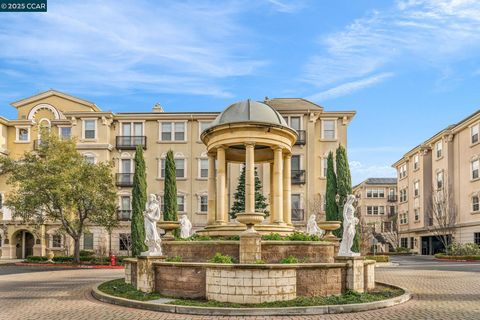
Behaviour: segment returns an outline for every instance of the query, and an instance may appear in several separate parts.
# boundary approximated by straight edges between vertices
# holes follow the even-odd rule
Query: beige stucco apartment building
[[[357,185],[353,187],[353,193],[357,199],[357,214],[361,221],[362,226],[365,230],[361,233],[365,235],[365,238],[371,246],[376,245],[375,252],[390,252],[391,246],[388,242],[392,240],[387,234],[396,231],[396,217],[398,196],[397,195],[397,178],[368,178]],[[373,251],[373,247],[369,250]]]
[[[480,209],[479,205],[480,189],[480,143],[479,138],[480,110],[461,121],[446,128],[408,152],[392,166],[397,169],[399,202],[398,207],[399,237],[401,245],[421,254],[432,254],[442,250],[442,245],[429,229],[435,224],[429,209],[432,204],[432,193],[446,188],[457,216],[454,231],[452,235],[454,241],[462,243],[475,243],[480,244]]]
[[[178,208],[180,214],[186,214],[192,222],[196,230],[205,226],[208,208],[207,190],[208,158],[205,145],[200,141],[200,134],[217,116],[219,112],[197,112],[193,113],[165,112],[160,105],[156,105],[151,112],[114,113],[102,110],[93,103],[55,90],[51,90],[11,103],[18,111],[18,120],[0,119],[0,153],[18,158],[26,151],[34,149],[38,142],[38,127],[46,127],[64,137],[77,137],[77,150],[85,156],[86,161],[113,161],[118,195],[118,216],[122,224],[112,233],[111,244],[114,253],[126,255],[128,247],[126,243],[130,230],[128,221],[131,213],[131,190],[134,166],[133,160],[135,145],[140,144],[144,146],[147,171],[148,192],[162,196],[164,159],[169,148],[174,151],[177,172]],[[310,212],[324,209],[324,196],[326,184],[326,159],[328,152],[336,149],[339,144],[346,146],[348,124],[355,115],[354,111],[338,112],[326,111],[320,106],[304,99],[283,98],[279,99],[267,99],[263,102],[278,110],[289,125],[298,131],[298,139],[292,151],[291,171],[292,175],[292,222],[300,228],[304,227]],[[72,253],[69,238],[61,233],[59,224],[51,223],[36,229],[19,221],[13,221],[10,209],[3,206],[0,215],[0,229],[2,258],[19,258],[31,255],[45,255],[49,249],[64,254]],[[89,225],[81,241],[81,249],[107,252],[110,239],[102,228]],[[233,202],[233,195],[237,185],[241,167],[237,164],[229,164],[227,180],[228,188],[228,208]],[[257,165],[258,174],[263,183],[263,192],[269,200],[270,172],[268,165]],[[0,177],[0,192],[2,199],[8,197],[8,187],[5,182],[5,177]]]

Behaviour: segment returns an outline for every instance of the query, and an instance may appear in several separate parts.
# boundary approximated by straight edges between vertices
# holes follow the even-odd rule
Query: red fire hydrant
[[[116,257],[113,253],[110,257],[110,265],[112,266],[116,266]]]

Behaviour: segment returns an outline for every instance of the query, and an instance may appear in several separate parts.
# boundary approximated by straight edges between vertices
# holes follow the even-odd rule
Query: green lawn
[[[167,304],[175,305],[209,307],[240,308],[260,308],[283,307],[318,306],[331,305],[337,305],[363,303],[379,301],[399,296],[405,292],[399,289],[393,289],[385,287],[378,287],[375,291],[362,294],[350,291],[340,296],[318,297],[299,297],[293,300],[286,301],[252,304],[240,304],[201,300],[185,299],[177,299]],[[131,285],[125,283],[123,279],[117,279],[104,283],[99,286],[99,290],[105,293],[115,296],[134,300],[147,301],[162,298],[161,294],[155,293],[147,294],[137,290]]]

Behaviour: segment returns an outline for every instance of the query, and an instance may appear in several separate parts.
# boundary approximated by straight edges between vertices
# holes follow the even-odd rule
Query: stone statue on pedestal
[[[338,256],[358,256],[361,254],[351,251],[356,232],[356,226],[359,222],[359,219],[354,216],[355,208],[353,204],[356,199],[354,195],[348,195],[343,211],[343,236],[341,241]]]
[[[322,238],[324,231],[319,228],[317,223],[316,220],[316,214],[312,214],[309,219],[307,225],[306,229],[306,233],[309,235],[315,235]]]
[[[157,222],[160,220],[161,216],[159,203],[155,194],[150,194],[144,213],[145,240],[146,246],[147,244],[148,250],[140,254],[143,256],[162,256],[161,239],[158,233],[157,228]]]
[[[185,214],[181,217],[180,222],[180,237],[183,238],[187,238],[191,236],[192,234],[192,225],[186,214]]]

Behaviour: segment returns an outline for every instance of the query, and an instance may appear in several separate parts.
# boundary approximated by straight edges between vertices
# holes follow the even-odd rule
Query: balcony
[[[116,139],[116,148],[118,149],[127,150],[131,150],[136,149],[136,145],[141,145],[143,149],[146,149],[146,136],[117,136]]]
[[[292,170],[291,173],[291,183],[296,185],[301,184],[305,184],[305,170]]]
[[[129,187],[133,186],[133,173],[117,173],[116,176],[116,185],[120,187]]]
[[[123,209],[119,209],[118,211],[117,209],[117,214],[118,220],[123,221],[130,221],[131,219],[131,214],[132,210],[128,209],[129,210]]]
[[[304,221],[304,209],[294,208],[292,208],[291,211],[291,217],[292,221],[300,222]]]
[[[296,130],[298,135],[298,138],[296,142],[295,141],[295,145],[305,145],[306,143],[306,131],[304,130]]]
[[[398,200],[398,199],[397,195],[388,195],[387,200],[389,202],[397,202]]]

